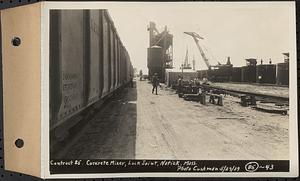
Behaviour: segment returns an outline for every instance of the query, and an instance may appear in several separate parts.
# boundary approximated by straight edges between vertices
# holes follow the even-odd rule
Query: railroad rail
[[[289,97],[283,96],[274,95],[268,94],[259,93],[248,91],[244,91],[232,89],[224,88],[217,86],[209,85],[205,85],[203,84],[199,86],[207,90],[213,90],[211,89],[222,91],[223,93],[231,95],[241,97],[239,96],[244,95],[255,96],[257,99],[262,100],[268,100],[278,102],[283,102],[288,103],[289,101]]]
[[[278,87],[284,87],[288,88],[290,86],[288,85],[284,85],[274,84],[264,83],[260,83],[246,82],[233,82],[231,81],[226,83],[237,84],[245,84],[249,85],[262,86],[271,86],[275,87],[273,86]]]

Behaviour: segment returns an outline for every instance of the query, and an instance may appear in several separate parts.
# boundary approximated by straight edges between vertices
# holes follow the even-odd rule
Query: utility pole
[[[195,59],[193,54],[193,62],[192,60],[193,66],[193,70],[195,70]]]

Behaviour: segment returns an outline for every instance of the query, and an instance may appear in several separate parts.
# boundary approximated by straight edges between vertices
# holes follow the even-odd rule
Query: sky
[[[183,34],[184,31],[196,32],[205,39],[199,42],[204,49],[212,65],[217,64],[217,62],[226,63],[227,56],[231,56],[231,61],[234,66],[245,66],[245,58],[256,58],[260,61],[262,58],[264,63],[268,63],[270,58],[274,64],[283,62],[283,52],[292,52],[295,47],[295,33],[294,3],[290,2],[281,3],[277,2],[269,3],[220,3],[206,2],[198,3],[184,3],[124,3],[108,8],[109,13],[113,20],[121,40],[128,51],[133,65],[138,70],[142,69],[144,73],[148,73],[147,64],[147,49],[149,46],[149,33],[147,30],[150,21],[156,22],[157,30],[161,32],[166,25],[170,33],[173,34],[174,66],[179,68],[185,56],[186,50],[188,47],[190,64],[194,56],[196,63],[196,69],[207,69],[207,68],[191,36]]]

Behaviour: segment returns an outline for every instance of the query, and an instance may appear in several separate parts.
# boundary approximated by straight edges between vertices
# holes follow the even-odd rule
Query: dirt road
[[[117,96],[90,121],[64,153],[61,158],[66,158],[123,159],[193,159],[200,160],[223,159],[289,159],[288,142],[288,116],[259,112],[247,107],[242,107],[236,103],[238,100],[232,97],[225,97],[223,107],[210,104],[205,106],[195,102],[184,101],[177,96],[174,91],[165,88],[159,89],[159,95],[155,95],[151,94],[151,85],[144,81],[137,81],[136,88],[127,88],[118,96]]]

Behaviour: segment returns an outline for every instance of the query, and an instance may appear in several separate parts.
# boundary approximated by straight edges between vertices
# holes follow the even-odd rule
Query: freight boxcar
[[[255,83],[256,81],[256,66],[243,66],[242,69],[242,82],[249,83]]]
[[[261,64],[256,66],[256,81],[257,83],[274,84],[276,83],[276,65],[272,64]]]
[[[208,71],[208,78],[210,81],[217,82],[227,82],[231,80],[232,72],[232,65],[223,65],[219,66],[212,66],[213,68],[209,70]]]
[[[256,81],[256,68],[257,60],[253,58],[248,58],[250,59],[246,59],[246,63],[247,65],[242,67],[242,74],[241,78],[242,80],[240,81],[247,83],[255,83]]]
[[[82,111],[87,109],[91,105],[101,100],[106,98],[118,89],[128,83],[133,75],[133,69],[128,52],[123,45],[119,37],[112,20],[107,10],[51,10],[50,13],[50,128],[51,130],[64,123],[73,116]]]
[[[276,83],[279,85],[289,85],[289,63],[287,62],[283,63],[278,63],[277,66],[277,76]]]
[[[242,79],[242,68],[240,67],[233,67],[232,72],[232,76],[231,81],[234,82],[241,82],[242,81],[241,77]]]

